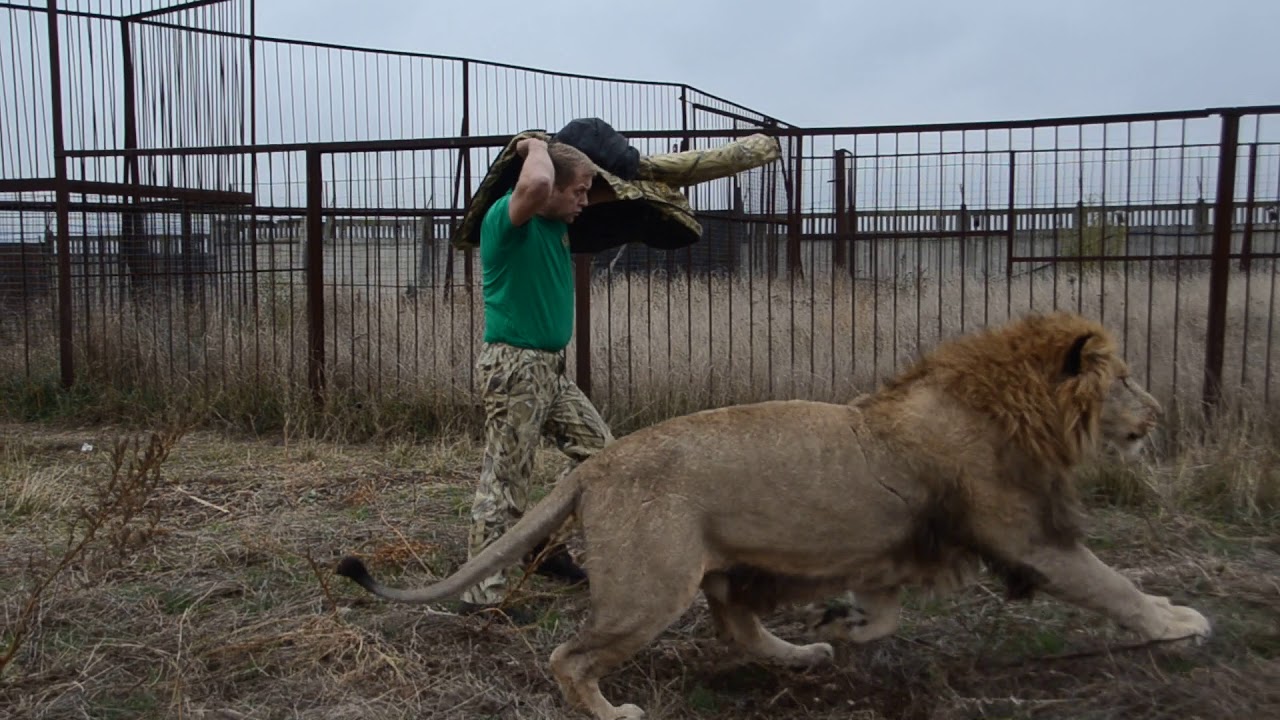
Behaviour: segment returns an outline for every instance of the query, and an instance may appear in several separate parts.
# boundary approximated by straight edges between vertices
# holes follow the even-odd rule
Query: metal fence
[[[683,85],[572,76],[460,59],[257,38],[252,32],[252,2],[197,2],[169,8],[116,0],[106,12],[1,4],[13,36],[26,36],[19,76],[48,79],[47,105],[0,105],[7,166],[0,162],[0,360],[9,376],[109,382],[132,388],[295,387],[317,397],[442,397],[472,403],[472,367],[484,321],[473,256],[451,250],[448,239],[476,184],[511,133],[530,128],[556,129],[574,117],[604,117],[645,154],[713,147],[758,130],[779,138],[783,157],[769,166],[688,189],[705,231],[702,242],[674,253],[633,246],[578,259],[578,332],[568,351],[570,369],[616,425],[626,425],[693,408],[772,397],[844,398],[869,387],[943,338],[1032,310],[1071,307],[1115,327],[1128,357],[1159,398],[1193,405],[1225,394],[1271,403],[1280,194],[1280,107],[1240,108],[1117,116],[922,126],[802,129]],[[68,87],[61,68],[94,53],[97,79]]]

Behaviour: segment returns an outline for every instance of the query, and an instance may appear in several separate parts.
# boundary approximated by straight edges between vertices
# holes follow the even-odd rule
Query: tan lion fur
[[[906,586],[953,588],[982,564],[1002,577],[1012,597],[1025,597],[1037,589],[1104,615],[1148,638],[1206,637],[1210,624],[1197,612],[1142,592],[1083,547],[1080,510],[1070,472],[1102,443],[1126,453],[1134,451],[1158,421],[1160,405],[1132,381],[1107,329],[1078,315],[1060,313],[1022,319],[946,342],[876,392],[846,404],[799,401],[773,401],[715,409],[675,418],[629,434],[578,467],[506,534],[446,579],[416,591],[378,584],[356,557],[343,558],[337,571],[381,597],[404,602],[433,602],[455,596],[480,578],[515,561],[573,514],[581,521],[592,606],[581,633],[556,649],[550,662],[567,700],[603,719],[643,715],[635,705],[614,706],[599,693],[598,680],[653,640],[703,591],[718,633],[744,652],[790,664],[813,664],[833,655],[829,643],[793,645],[765,630],[758,617],[783,603],[817,601],[848,590],[856,593],[859,617],[846,626],[849,640],[868,643],[897,629],[899,592]]]

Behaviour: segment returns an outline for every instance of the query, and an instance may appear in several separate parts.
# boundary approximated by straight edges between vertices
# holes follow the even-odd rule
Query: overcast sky
[[[812,127],[979,121],[1204,108],[1227,105],[1280,104],[1280,2],[1276,0],[1076,0],[979,0],[967,2],[796,0],[790,7],[751,0],[691,0],[682,7],[672,0],[624,3],[394,0],[256,0],[259,35],[495,61],[545,70],[687,84],[795,125]],[[460,120],[456,99],[425,98],[424,68],[430,73],[449,64],[383,65],[369,55],[359,65],[299,51],[297,69],[288,53],[268,43],[259,59],[259,142],[406,137],[455,134]],[[480,79],[471,131],[477,134],[510,132],[527,127],[554,127],[578,110],[536,94],[494,110],[484,88],[503,87],[501,78]],[[86,70],[66,73],[67,93],[113,96],[88,107],[122,109],[117,100],[118,48],[102,37],[66,43],[70,69],[78,61]],[[0,89],[0,127],[42,127],[48,124],[48,105],[24,100],[45,91],[41,74],[13,72]],[[1149,192],[1168,200],[1196,196],[1211,173],[1193,148],[1155,169],[1138,156],[1133,172],[1160,177],[1161,188]],[[147,73],[140,103],[155,113],[157,88],[183,98],[166,106],[173,117],[198,117],[210,94],[165,73]],[[51,151],[43,142],[17,141],[11,132],[1,144],[0,175],[50,176]],[[72,111],[72,146],[118,145],[121,121],[87,119]],[[1219,124],[1213,120],[1167,125],[1159,144],[1216,143]],[[187,52],[166,32],[138,30],[141,62],[172,64],[170,53]],[[40,19],[11,11],[1,16],[0,36],[41,44]],[[1260,196],[1274,198],[1279,180],[1273,148],[1260,160]],[[1256,131],[1273,144],[1280,135],[1280,116],[1269,116],[1258,131],[1247,121],[1240,131],[1247,143]],[[216,144],[239,139],[205,135],[183,141],[170,134],[142,142]],[[648,129],[604,109],[597,112],[621,130]],[[1128,184],[1125,160],[1112,163],[1106,182]],[[1069,154],[1040,160],[1066,172],[1077,172]],[[400,95],[400,78],[375,74],[408,71],[410,95]],[[197,53],[182,62],[222,63],[222,56]],[[814,141],[805,150],[826,157],[833,151]],[[1114,148],[1132,141],[1124,129],[1110,140]],[[213,118],[213,124],[234,135],[239,126]],[[871,159],[882,152],[878,137],[869,137]],[[959,186],[958,179],[928,183],[932,186]],[[85,59],[91,45],[103,58]],[[1039,148],[1059,146],[1056,134]],[[1101,180],[1086,179],[1091,194]],[[971,188],[985,181],[966,177]],[[188,73],[208,71],[198,63]],[[372,62],[375,82],[366,82]]]
[[[964,2],[797,0],[790,6],[753,0],[652,0],[632,3],[584,2],[423,2],[419,0],[363,0],[357,12],[351,0],[257,0],[259,34],[466,57],[558,70],[643,80],[683,82],[794,124],[811,126],[987,120],[1197,108],[1207,106],[1280,103],[1280,2],[1269,0],[1076,0],[980,0]]]

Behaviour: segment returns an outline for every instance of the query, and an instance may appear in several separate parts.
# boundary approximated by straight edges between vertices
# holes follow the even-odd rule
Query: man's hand
[[[544,140],[537,138],[524,138],[518,142],[515,149],[518,156],[522,158],[526,158],[532,145],[536,145],[545,151],[547,145]]]

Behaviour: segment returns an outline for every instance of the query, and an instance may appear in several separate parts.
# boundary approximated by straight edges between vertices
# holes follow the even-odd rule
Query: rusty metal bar
[[[67,181],[67,158],[65,154],[61,74],[61,59],[58,22],[59,16],[57,0],[48,0],[47,13],[52,135],[55,178],[57,239],[59,358],[60,379],[63,387],[70,387],[75,381],[74,360],[72,286],[70,247],[70,192]]]
[[[76,180],[66,179],[64,183],[69,193],[138,198],[157,198],[213,205],[229,205],[246,206],[254,204],[253,193],[138,184],[101,181]],[[43,178],[0,179],[0,193],[55,192],[58,184],[58,178]]]
[[[308,360],[308,384],[316,404],[322,406],[324,402],[325,372],[325,328],[323,250],[324,236],[322,211],[323,203],[323,154],[316,149],[306,154],[307,231],[304,257],[306,285],[309,345]]]
[[[328,153],[345,153],[503,147],[510,141],[511,133],[460,137],[318,142],[270,143],[251,145],[217,145],[209,146],[140,148],[136,150],[102,149],[68,150],[68,157],[112,157],[126,155],[149,156],[189,156],[200,155],[304,152],[315,148]],[[787,127],[758,127],[706,130],[619,130],[620,134],[630,139],[679,139],[687,136],[693,139],[734,139],[761,133],[774,137],[803,138],[830,134],[855,136],[888,132],[910,133],[923,132],[952,132],[964,130],[1029,129],[1052,126],[1055,121],[1021,120],[907,126],[807,128]],[[1071,118],[1060,121],[1068,125],[1089,125],[1097,123],[1148,122],[1165,119],[1195,119],[1212,117],[1211,111],[1158,113],[1132,116],[1123,115]],[[1231,112],[1255,112],[1259,114],[1280,114],[1280,106],[1235,108]]]
[[[73,158],[136,156],[162,156],[181,157],[209,155],[277,154],[307,152],[313,150],[331,154],[346,153],[417,151],[504,147],[514,135],[480,135],[392,140],[372,140],[317,142],[266,143],[258,144],[193,146],[184,148],[172,147],[139,148],[135,150],[107,149],[68,150],[66,155]],[[653,135],[660,138],[677,136],[672,132],[664,132]],[[721,131],[710,136],[715,137],[735,131]]]
[[[148,11],[146,11],[124,16],[122,20],[129,21],[145,20],[153,17],[195,9],[211,5],[226,3],[229,0],[192,0],[181,4],[167,7],[158,8]]]
[[[1016,222],[1015,192],[1016,184],[1016,151],[1010,150],[1009,155],[1007,223],[1006,234],[1006,276],[1011,277],[1013,273],[1013,259],[1015,252]],[[1011,304],[1012,283],[1006,282],[1007,302]]]
[[[1225,351],[1226,319],[1228,301],[1229,271],[1230,256],[1240,117],[1239,112],[1227,111],[1222,114],[1221,140],[1214,215],[1212,255],[1209,286],[1208,323],[1206,334],[1206,355],[1204,373],[1204,402],[1210,408],[1216,406],[1221,396],[1221,382]]]
[[[58,185],[57,178],[0,178],[0,193],[25,193],[56,192]]]
[[[681,143],[680,148],[682,152],[690,150],[691,140],[690,129],[689,125],[690,119],[690,108],[687,96],[688,88],[682,85],[679,97],[681,108]]]
[[[195,296],[195,276],[194,259],[195,251],[193,233],[193,219],[191,211],[182,211],[180,218],[181,256],[182,288],[184,301],[191,303]]]
[[[761,121],[744,115],[716,108],[700,103],[690,103],[689,107],[696,111],[701,111],[729,119],[744,123],[750,126],[759,127],[768,126],[768,123],[761,123]]]
[[[1243,233],[1240,264],[1240,271],[1248,273],[1251,269],[1252,238],[1254,229],[1254,219],[1257,171],[1258,143],[1253,141],[1250,145],[1248,168],[1245,223]]]
[[[136,290],[145,282],[150,282],[151,278],[144,281],[141,276],[153,274],[153,268],[147,243],[144,216],[139,210],[127,206],[139,198],[131,194],[119,216],[120,226],[120,253],[128,270],[132,287]],[[122,73],[122,85],[123,145],[125,149],[136,149],[138,145],[136,78],[132,40],[132,26],[128,20],[121,20],[120,27]],[[127,185],[141,182],[138,156],[125,156],[124,161],[124,180]]]
[[[1149,255],[1127,254],[1106,254],[1025,256],[1014,256],[1014,263],[1048,263],[1053,264],[1064,263],[1087,263],[1106,262],[1125,263],[1157,261],[1211,261],[1215,256],[1210,253],[1190,253],[1186,254],[1157,254]],[[1232,253],[1227,257],[1234,259],[1241,257],[1239,253]],[[1265,254],[1255,253],[1253,258],[1264,258]]]
[[[166,186],[79,180],[69,180],[67,184],[70,192],[82,194],[111,195],[140,198],[159,198],[211,205],[228,205],[245,206],[252,205],[254,201],[252,193]]]
[[[137,148],[136,93],[134,65],[130,23],[126,20],[120,22],[122,71],[121,71],[123,115],[123,145],[125,150],[133,150]],[[139,183],[137,156],[125,156],[125,183]]]
[[[462,136],[470,136],[473,119],[472,110],[472,95],[473,75],[470,61],[463,61],[462,66]],[[462,162],[463,204],[457,207],[467,207],[471,204],[472,193],[471,148],[459,150]],[[463,251],[463,271],[467,297],[473,297],[475,292],[474,269],[474,259],[476,254],[472,248],[467,248]],[[476,358],[474,343],[467,343],[468,360],[467,367],[469,385],[475,382],[474,370]],[[474,304],[469,304],[468,309],[469,335],[473,338],[476,334],[476,316]]]
[[[1178,111],[1160,111],[1154,112],[997,121],[984,121],[864,126],[810,127],[801,128],[797,127],[770,129],[766,132],[782,135],[862,135],[951,132],[987,130],[1030,129],[1045,127],[1066,127],[1174,120],[1202,119],[1225,113],[1250,114],[1280,114],[1280,105],[1265,105]]]
[[[847,207],[848,203],[847,192],[847,175],[846,158],[849,152],[839,148],[834,154],[833,162],[834,170],[833,187],[835,215],[835,244],[833,248],[833,263],[836,268],[843,269],[847,267],[848,245],[850,241],[849,222]]]

